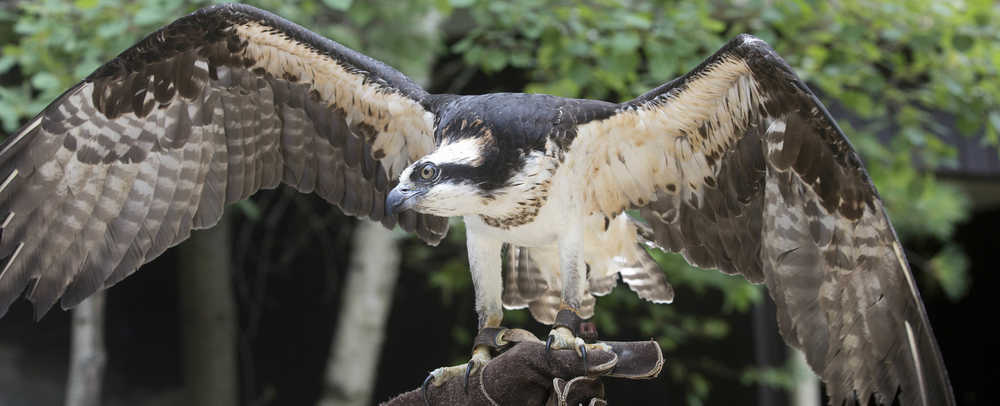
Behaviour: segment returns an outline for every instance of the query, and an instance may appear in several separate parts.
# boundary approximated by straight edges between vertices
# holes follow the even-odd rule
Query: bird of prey
[[[485,366],[500,327],[503,307],[528,307],[536,319],[554,325],[549,342],[556,349],[571,348],[585,354],[576,328],[593,313],[594,296],[608,293],[620,279],[640,296],[654,302],[671,302],[674,294],[646,249],[653,247],[680,253],[691,263],[766,284],[777,306],[780,331],[791,346],[802,349],[836,405],[853,398],[888,404],[950,405],[955,403],[943,362],[905,257],[879,197],[855,151],[819,100],[767,44],[749,35],[738,36],[690,72],[624,104],[532,94],[431,95],[396,70],[272,14],[244,5],[229,4],[203,8],[149,35],[60,96],[0,146],[0,316],[22,292],[41,316],[61,297],[64,309],[121,280],[197,229],[215,225],[226,205],[283,182],[302,192],[314,192],[347,213],[411,231],[433,245],[447,232],[446,217],[463,216],[480,330],[470,363],[433,372],[434,383]]]

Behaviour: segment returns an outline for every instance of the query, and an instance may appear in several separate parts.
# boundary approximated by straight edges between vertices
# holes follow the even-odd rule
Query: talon
[[[421,387],[422,395],[424,401],[426,406],[430,406],[430,402],[428,396],[428,386],[433,379],[433,374],[429,374],[427,378],[424,381]]]
[[[470,360],[466,367],[464,379],[464,391],[467,396],[468,392],[469,380],[472,369],[473,362],[474,361]]]
[[[587,353],[586,347],[583,343],[578,346],[583,363],[584,370],[585,372],[588,370],[588,366]]]
[[[555,339],[555,336],[551,335],[549,335],[546,341],[545,350],[546,353],[549,353],[550,351],[551,346]]]

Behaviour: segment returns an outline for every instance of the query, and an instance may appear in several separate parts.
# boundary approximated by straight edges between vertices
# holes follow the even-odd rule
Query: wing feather
[[[809,363],[826,384],[834,405],[855,399],[890,404],[897,395],[902,404],[951,405],[955,403],[945,368],[916,287],[882,203],[856,153],[824,107],[793,72],[764,42],[749,36],[740,36],[688,74],[621,105],[611,117],[579,123],[564,166],[587,180],[579,198],[590,212],[610,217],[628,208],[639,208],[649,225],[637,234],[662,248],[682,254],[690,263],[766,283],[777,305],[779,326],[788,344],[803,350]]]
[[[174,158],[164,154],[153,154],[146,161],[146,167],[155,167],[156,175],[153,179],[153,188],[146,210],[146,215],[136,219],[141,222],[139,231],[129,247],[123,259],[104,282],[105,287],[113,285],[135,272],[139,266],[154,258],[159,254],[151,255],[149,251],[153,250],[154,237],[162,222],[173,194],[177,169]]]
[[[434,112],[427,93],[396,70],[266,12],[242,5],[230,4],[205,8],[178,20],[147,37],[70,89],[0,147],[0,214],[3,220],[0,242],[0,316],[26,288],[39,317],[62,296],[64,307],[72,306],[99,289],[115,283],[189,236],[191,230],[215,225],[227,205],[283,181],[303,192],[314,192],[351,215],[370,218],[392,228],[397,224],[435,245],[447,231],[446,219],[408,212],[385,218],[383,200],[405,165],[433,149]]]
[[[227,170],[229,162],[228,149],[221,147],[226,144],[225,123],[225,115],[223,107],[218,103],[219,95],[213,94],[206,101],[206,110],[202,114],[210,114],[205,124],[203,141],[212,151],[211,158],[208,162],[205,176],[202,186],[202,191],[193,222],[193,228],[200,229],[210,227],[216,224],[223,214],[227,200],[226,190],[227,180]],[[137,221],[140,225],[143,216],[136,216]],[[148,206],[148,202],[141,203]]]

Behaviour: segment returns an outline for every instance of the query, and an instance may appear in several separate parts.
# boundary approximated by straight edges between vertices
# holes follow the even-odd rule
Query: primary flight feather
[[[944,365],[902,250],[879,197],[854,150],[822,104],[769,46],[752,36],[739,36],[689,73],[624,104],[524,94],[432,95],[392,68],[266,12],[248,6],[231,4],[204,8],[153,33],[62,95],[0,146],[0,316],[22,292],[42,316],[60,297],[65,308],[124,278],[197,229],[215,225],[226,205],[283,182],[303,192],[315,192],[347,213],[411,231],[435,245],[447,232],[446,216],[464,217],[482,338],[499,332],[503,308],[528,308],[537,320],[555,325],[549,342],[556,348],[578,348],[578,322],[593,315],[594,295],[607,294],[620,279],[640,296],[654,302],[672,302],[674,292],[646,249],[653,246],[682,254],[691,263],[765,283],[777,305],[780,330],[788,343],[805,351],[808,362],[827,385],[832,405],[855,399],[925,405],[955,404]],[[488,362],[491,341],[479,338],[470,364],[434,371],[435,383]],[[638,208],[642,218],[632,219],[625,211]]]

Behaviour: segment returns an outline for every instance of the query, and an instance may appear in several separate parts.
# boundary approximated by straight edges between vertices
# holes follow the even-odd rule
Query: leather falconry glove
[[[463,379],[452,379],[439,386],[424,386],[398,396],[383,404],[387,406],[463,405],[478,406],[510,405],[533,406],[606,405],[601,376],[631,379],[649,379],[658,376],[665,361],[656,341],[622,342],[603,342],[610,346],[611,351],[593,350],[583,359],[572,350],[554,350],[546,353],[545,343],[526,330],[516,329],[498,329],[492,347],[503,352],[470,377],[466,388]]]

